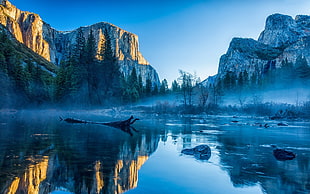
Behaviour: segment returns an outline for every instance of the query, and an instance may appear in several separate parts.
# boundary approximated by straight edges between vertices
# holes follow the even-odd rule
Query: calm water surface
[[[310,123],[305,121],[286,121],[289,125],[285,127],[276,126],[279,121],[271,121],[265,118],[211,116],[179,117],[159,117],[145,116],[134,124],[135,130],[125,132],[119,129],[106,126],[90,124],[70,124],[59,121],[58,116],[71,116],[87,120],[100,121],[126,120],[130,115],[108,117],[95,113],[82,114],[73,112],[64,114],[56,111],[48,112],[44,111],[36,112],[22,112],[0,113],[0,193],[50,193],[54,194],[67,193],[103,193],[112,194],[126,193],[130,194],[143,193],[186,193],[190,194],[237,193],[286,193],[310,194]],[[182,149],[194,147],[206,143],[211,149],[211,158],[206,161],[198,160],[191,156],[181,154]],[[293,161],[279,161],[274,158],[272,144],[295,152],[297,156]],[[269,128],[259,126],[268,122]]]

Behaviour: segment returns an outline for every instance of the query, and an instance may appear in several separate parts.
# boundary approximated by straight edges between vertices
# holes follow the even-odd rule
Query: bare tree
[[[197,88],[199,89],[199,106],[203,108],[205,107],[209,98],[209,91],[207,87],[205,87],[201,84],[197,84]]]
[[[193,75],[190,73],[180,70],[179,69],[180,76],[178,79],[180,83],[181,87],[181,93],[182,91],[184,105],[187,106],[187,105],[192,106],[193,104],[193,92],[194,88],[197,83],[197,77],[194,75]]]

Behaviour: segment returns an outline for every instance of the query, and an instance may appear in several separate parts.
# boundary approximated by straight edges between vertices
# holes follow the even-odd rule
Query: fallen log
[[[131,130],[138,132],[138,131],[130,125],[134,124],[138,119],[139,121],[139,118],[135,118],[135,120],[133,116],[132,115],[129,119],[121,121],[109,122],[99,122],[89,121],[72,118],[67,118],[63,119],[62,117],[58,117],[60,118],[60,121],[64,121],[68,123],[88,124],[95,124],[111,126],[112,127],[121,129],[123,131],[128,133],[132,136]]]
[[[114,127],[120,127],[129,126],[133,124],[138,120],[140,119],[136,118],[133,120],[134,117],[132,115],[129,119],[122,121],[111,122],[105,123],[103,123],[101,124],[106,125]]]
[[[62,117],[58,117],[60,118],[60,121],[64,121],[70,123],[92,123],[90,121],[86,121],[72,118],[67,118],[63,119]]]

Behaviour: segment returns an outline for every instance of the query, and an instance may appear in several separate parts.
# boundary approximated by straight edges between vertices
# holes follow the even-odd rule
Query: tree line
[[[53,74],[46,71],[47,64],[44,64],[35,57],[30,57],[25,55],[26,49],[24,45],[15,43],[2,29],[0,36],[0,83],[2,87],[0,108],[11,103],[17,106],[22,106],[26,104],[38,105],[48,103],[58,104],[83,105],[91,106],[117,104],[138,102],[142,98],[159,95],[176,94],[180,95],[184,106],[192,106],[196,103],[203,107],[209,104],[218,104],[220,96],[227,92],[243,90],[261,89],[265,87],[273,87],[287,82],[308,85],[310,78],[310,68],[305,57],[299,56],[294,63],[283,60],[280,68],[275,68],[275,61],[268,61],[261,72],[255,71],[250,74],[245,70],[239,73],[233,72],[228,72],[214,84],[206,87],[200,84],[200,79],[193,74],[180,70],[180,75],[178,79],[173,81],[170,88],[169,88],[167,79],[163,79],[159,86],[153,84],[149,75],[143,84],[142,75],[137,73],[137,69],[133,66],[130,73],[127,77],[121,72],[119,62],[113,51],[112,42],[111,38],[107,30],[104,31],[104,39],[99,44],[99,52],[97,52],[95,38],[92,31],[85,37],[81,27],[77,32],[77,34],[74,47],[65,60],[61,61],[58,70]]]
[[[166,93],[168,90],[168,85],[167,80],[163,80],[162,84],[158,86],[151,81],[151,75],[145,78],[145,84],[142,80],[142,75],[137,73],[137,69],[133,66],[129,75],[125,76],[120,70],[119,62],[113,51],[111,38],[107,30],[104,31],[104,37],[103,41],[99,43],[99,54],[96,50],[97,45],[92,30],[85,39],[82,29],[78,29],[74,47],[60,63],[57,70],[52,72],[48,72],[46,67],[48,62],[41,61],[42,59],[29,49],[9,36],[4,30],[0,30],[0,81],[2,88],[0,107],[9,106],[23,107],[28,105],[57,104],[61,106],[66,104],[71,105],[93,106],[100,105],[106,105],[137,102],[142,98]],[[32,57],[24,53],[30,53],[36,57]]]
[[[105,105],[113,103],[129,103],[136,102],[140,99],[146,97],[159,94],[159,90],[157,85],[152,83],[150,76],[147,77],[144,84],[142,80],[142,75],[137,73],[137,69],[133,66],[130,73],[127,77],[121,72],[119,62],[113,51],[111,38],[107,30],[104,31],[104,38],[100,45],[99,53],[96,52],[96,44],[94,36],[91,30],[86,40],[84,37],[82,30],[80,28],[77,32],[76,43],[72,52],[69,56],[67,60],[61,62],[59,71],[58,71],[56,79],[55,100],[60,103],[67,103],[73,101],[78,104],[97,105]]]
[[[262,71],[256,70],[250,74],[245,70],[239,73],[233,72],[228,72],[220,79],[218,79],[217,85],[217,89],[228,92],[239,90],[243,90],[245,91],[250,90],[273,89],[287,87],[287,83],[290,83],[290,86],[305,86],[309,85],[310,77],[310,67],[305,57],[299,55],[294,63],[290,62],[286,59],[281,62],[281,67],[276,67],[275,64],[276,62],[272,60],[267,62],[263,67]]]
[[[29,56],[25,57],[25,53],[30,52],[21,44],[13,41],[9,36],[6,31],[2,29],[0,32],[0,83],[1,87],[0,98],[1,98],[0,107],[15,106],[24,106],[30,102],[35,105],[50,101],[52,100],[51,96],[53,91],[53,76],[44,69],[42,65],[36,62],[36,54]],[[49,66],[45,63],[45,67]]]

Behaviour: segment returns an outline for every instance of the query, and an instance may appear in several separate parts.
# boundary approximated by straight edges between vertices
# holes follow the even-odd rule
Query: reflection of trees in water
[[[273,148],[266,146],[260,146],[290,141],[294,138],[284,135],[277,139],[276,143],[274,138],[265,136],[261,134],[258,131],[254,133],[248,133],[233,131],[239,134],[232,135],[231,133],[224,133],[218,136],[218,142],[223,145],[218,147],[223,169],[229,173],[231,180],[235,187],[252,186],[250,185],[260,184],[263,190],[267,193],[308,193],[310,190],[310,170],[309,151],[303,151],[293,150],[297,153],[297,157],[291,161],[277,161],[272,154]],[[299,139],[296,139],[294,147],[298,145]],[[244,129],[247,130],[254,130],[252,129]]]
[[[5,133],[0,134],[0,139],[11,139],[9,140],[0,142],[1,149],[0,156],[0,193],[7,193],[14,190],[18,193],[30,191],[33,193],[48,193],[56,189],[63,187],[74,193],[122,193],[137,186],[138,176],[138,171],[143,164],[156,149],[158,145],[159,137],[151,130],[138,133],[132,137],[124,132],[109,127],[86,125],[68,125],[51,122],[44,121],[38,123],[20,122],[14,122],[6,124]],[[36,187],[31,185],[30,182],[35,183]]]

